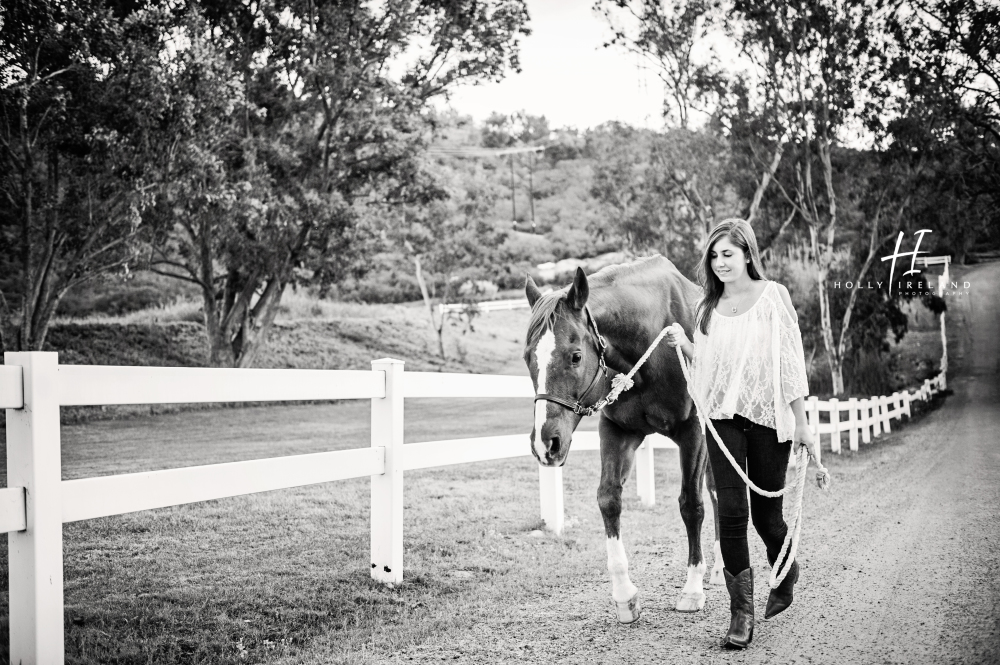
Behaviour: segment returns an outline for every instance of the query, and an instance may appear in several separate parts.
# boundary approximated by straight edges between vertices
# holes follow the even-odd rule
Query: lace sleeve
[[[804,360],[804,353],[800,330],[797,323],[780,298],[775,302],[778,318],[781,389],[786,402],[790,403],[799,397],[806,397],[809,393],[808,380]]]

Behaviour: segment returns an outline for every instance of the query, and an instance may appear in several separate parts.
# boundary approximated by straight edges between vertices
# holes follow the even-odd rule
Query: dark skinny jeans
[[[748,514],[752,514],[754,525],[766,548],[769,562],[773,565],[780,551],[788,529],[782,514],[782,497],[768,499],[750,490],[749,512],[747,502],[747,487],[723,453],[712,432],[707,431],[708,450],[718,494],[720,546],[725,568],[734,576],[750,567],[747,537]],[[733,419],[715,420],[711,421],[731,454],[757,486],[768,491],[777,491],[784,487],[791,446],[789,441],[779,443],[776,430],[755,423],[737,414]]]

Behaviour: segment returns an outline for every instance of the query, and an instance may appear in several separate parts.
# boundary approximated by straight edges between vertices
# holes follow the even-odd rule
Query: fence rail
[[[464,311],[468,308],[472,308],[481,313],[486,313],[494,311],[503,311],[517,309],[525,309],[529,308],[529,304],[527,300],[523,298],[521,299],[488,301],[484,301],[473,303],[460,303],[438,304],[438,313],[460,312]]]
[[[10,662],[54,663],[63,661],[63,594],[62,527],[64,523],[259,492],[368,476],[371,480],[371,575],[378,581],[394,585],[403,579],[403,472],[448,465],[531,455],[526,435],[493,436],[403,444],[403,398],[534,397],[533,385],[527,377],[405,372],[401,360],[373,360],[371,371],[325,370],[253,370],[85,366],[59,366],[56,353],[5,353],[5,364],[0,367],[0,408],[6,408],[8,488],[0,488],[0,533],[9,533]],[[365,448],[62,481],[59,406],[88,405],[299,400],[371,399],[371,447]],[[910,414],[910,404],[944,388],[944,372],[913,393],[846,401],[809,399],[808,415],[815,434],[830,434],[833,451],[840,452],[840,435],[846,431],[855,450],[859,433],[864,442],[890,428],[889,420]],[[564,519],[562,469],[539,467],[540,513],[548,528],[561,533]],[[663,436],[649,436],[636,453],[635,471],[638,496],[648,506],[655,502],[653,450],[677,447]],[[598,450],[599,442],[596,432],[576,432],[573,450]]]
[[[856,398],[821,400],[814,396],[808,397],[806,401],[806,414],[814,436],[828,435],[832,452],[838,453],[842,452],[842,435],[847,434],[849,450],[858,451],[859,439],[864,443],[870,443],[873,438],[891,431],[891,419],[901,420],[902,416],[912,417],[912,402],[929,400],[933,395],[946,388],[946,374],[942,371],[933,378],[925,380],[921,386],[912,392],[908,390],[898,391],[888,396],[876,396],[860,399]]]

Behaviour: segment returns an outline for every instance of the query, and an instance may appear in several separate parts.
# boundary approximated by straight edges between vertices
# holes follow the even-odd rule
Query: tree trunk
[[[219,309],[214,290],[203,287],[202,293],[203,297],[203,313],[209,347],[209,364],[213,367],[233,367],[233,362],[230,345],[223,332],[220,322]]]
[[[443,339],[444,316],[443,312],[437,321],[434,316],[433,304],[423,276],[419,255],[414,254],[413,259],[415,267],[415,275],[426,307],[431,321],[432,328],[435,332],[437,339],[441,358],[445,361],[446,357]]]
[[[834,340],[829,295],[826,284],[827,278],[829,274],[830,254],[827,247],[821,248],[819,244],[819,230],[814,222],[809,224],[810,244],[816,266],[816,275],[817,293],[820,309],[820,329],[830,368],[833,394],[838,396],[844,392],[842,366],[842,356]]]
[[[31,228],[33,224],[33,190],[32,173],[34,161],[29,138],[27,119],[27,90],[25,90],[20,106],[20,126],[23,155],[21,178],[24,207],[21,232],[21,255],[23,278],[21,300],[21,317],[18,350],[31,350],[33,303],[31,295],[34,291],[34,273],[31,237]]]
[[[279,310],[285,284],[285,280],[279,276],[270,279],[258,301],[244,321],[238,336],[239,346],[234,348],[234,355],[237,367],[251,367],[256,361],[257,357],[267,340],[275,318]]]
[[[746,220],[748,224],[752,224],[755,218],[764,194],[780,163],[783,153],[785,145],[784,137],[782,137],[776,146],[775,151],[770,164],[764,173],[755,193],[748,212]]]
[[[834,343],[830,310],[829,295],[825,286],[820,282],[821,331],[828,358],[828,362],[831,373],[833,395],[839,395],[844,392],[843,371],[842,372],[843,358],[839,346]],[[825,271],[823,271],[824,276],[825,280]]]

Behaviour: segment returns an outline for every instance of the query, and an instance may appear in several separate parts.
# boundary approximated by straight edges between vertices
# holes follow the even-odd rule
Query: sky
[[[592,11],[593,0],[527,0],[532,34],[521,41],[520,57],[522,73],[510,73],[500,82],[458,88],[451,96],[450,107],[481,122],[494,111],[507,114],[522,110],[534,115],[545,115],[551,128],[570,126],[582,130],[610,120],[620,120],[639,127],[662,128],[662,85],[654,72],[639,68],[639,60],[619,47],[604,48],[603,44],[611,38],[611,32],[604,18]]]

